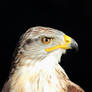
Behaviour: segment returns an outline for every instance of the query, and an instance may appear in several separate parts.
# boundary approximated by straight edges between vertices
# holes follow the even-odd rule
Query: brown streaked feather
[[[66,92],[85,92],[81,87],[69,80],[68,79],[67,85],[67,89],[68,91]]]
[[[81,87],[74,83],[70,80],[69,79],[67,75],[65,74],[67,73],[65,73],[61,71],[60,72],[61,68],[59,65],[56,67],[56,70],[57,76],[60,82],[60,83],[62,87],[62,81],[64,81],[64,83],[66,86],[66,88],[62,88],[64,89],[64,92],[85,92]],[[61,88],[61,92],[62,92],[62,90]]]

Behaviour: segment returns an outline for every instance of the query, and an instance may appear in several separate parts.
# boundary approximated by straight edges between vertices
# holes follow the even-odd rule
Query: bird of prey
[[[15,51],[14,57],[15,57],[13,62],[11,71],[9,77],[8,81],[4,84],[4,86],[2,90],[2,92],[84,92],[84,90],[79,86],[71,81],[67,75],[64,70],[59,64],[61,56],[65,53],[67,49],[72,49],[72,47],[73,47],[77,48],[78,46],[77,42],[75,40],[68,36],[63,32],[53,28],[47,27],[36,26],[36,27],[29,28],[21,37],[18,45],[16,50]]]

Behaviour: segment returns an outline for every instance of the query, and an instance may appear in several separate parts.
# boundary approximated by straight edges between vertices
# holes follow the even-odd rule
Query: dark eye
[[[49,44],[53,39],[54,38],[47,37],[43,37],[41,40],[43,44]]]

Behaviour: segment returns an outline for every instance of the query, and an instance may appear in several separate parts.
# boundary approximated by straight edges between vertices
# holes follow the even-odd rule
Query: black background
[[[92,71],[92,64],[91,66],[92,59],[91,61],[92,53],[91,51],[92,47],[92,32],[91,27],[92,23],[91,19],[92,15],[92,4],[90,1],[80,0],[48,0],[50,1],[45,0],[41,1],[37,0],[23,1],[17,1],[11,0],[13,1],[3,1],[0,6],[0,16],[1,14],[0,21],[1,22],[0,29],[0,53],[0,90],[8,76],[9,68],[11,64],[12,59],[12,55],[20,36],[29,28],[35,26],[46,26],[54,28],[61,30],[73,38],[78,42],[79,46],[79,50],[77,53],[73,51],[68,51],[67,54],[63,55],[61,64],[72,81],[73,81],[78,84],[87,92],[91,92],[90,89],[91,91]]]

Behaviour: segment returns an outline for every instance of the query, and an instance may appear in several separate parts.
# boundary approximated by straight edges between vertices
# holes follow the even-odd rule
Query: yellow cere
[[[66,35],[64,35],[64,39],[65,43],[64,45],[57,45],[50,48],[48,48],[44,49],[48,52],[50,52],[58,48],[66,49],[70,49],[70,47],[68,46],[71,42],[72,38]]]
[[[64,39],[66,44],[70,44],[72,39],[72,38],[66,35],[64,35]]]

